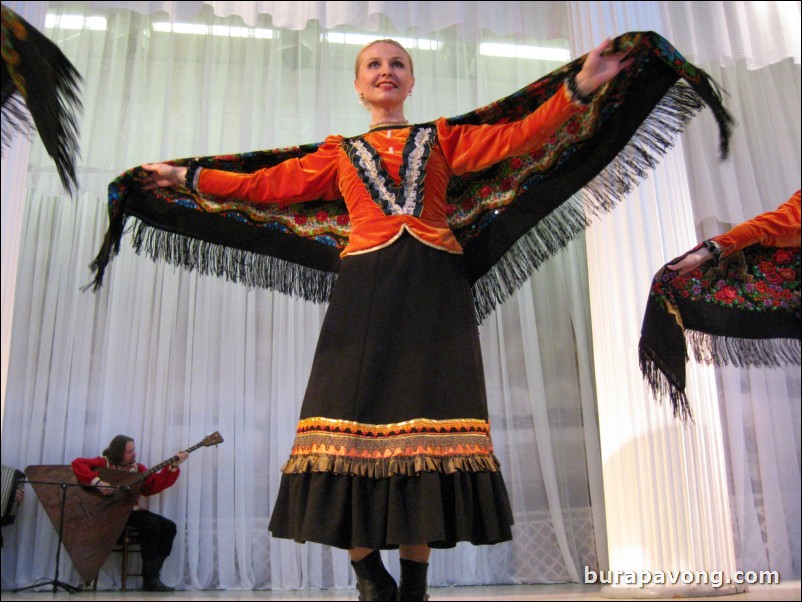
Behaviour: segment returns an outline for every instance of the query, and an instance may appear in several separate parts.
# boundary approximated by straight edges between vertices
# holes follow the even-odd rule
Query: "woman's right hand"
[[[171,165],[163,163],[142,164],[143,169],[149,172],[149,176],[142,188],[145,190],[151,190],[161,187],[171,187],[180,185],[184,185],[187,171],[187,167]]]

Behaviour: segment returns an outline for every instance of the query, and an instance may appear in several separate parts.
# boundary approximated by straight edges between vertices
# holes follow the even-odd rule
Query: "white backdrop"
[[[665,260],[681,254],[695,242],[727,230],[731,225],[778,206],[800,187],[800,85],[799,44],[788,42],[800,37],[799,3],[707,2],[679,3],[629,2],[584,2],[570,4],[571,46],[576,53],[586,52],[598,39],[632,29],[654,29],[663,33],[691,60],[713,75],[726,91],[725,99],[736,120],[730,159],[721,163],[715,154],[718,132],[711,114],[704,113],[694,120],[654,177],[635,190],[623,207],[590,231],[588,238],[594,341],[603,341],[629,361],[596,348],[599,404],[606,398],[625,397],[649,399],[635,361],[639,331],[647,296],[644,284]],[[739,568],[778,570],[783,577],[800,575],[800,370],[714,370],[690,364],[690,388],[707,378],[718,382],[717,390],[727,464],[736,561]],[[659,464],[641,474],[650,500],[662,500],[682,490],[683,483],[674,483],[674,490],[662,491],[659,462],[679,462],[679,450],[670,446],[668,438],[651,442],[655,456],[635,459],[643,463],[657,459]],[[666,559],[676,552],[673,538],[683,536],[666,527],[664,516],[651,526],[663,541],[655,543]],[[696,545],[704,547],[707,524],[692,529]],[[683,230],[689,211],[696,226],[696,236]],[[661,423],[661,417],[646,420],[652,428]],[[685,439],[692,439],[701,425],[697,423]],[[665,513],[665,506],[655,504],[657,516]],[[697,409],[707,399],[696,394]],[[637,416],[630,416],[627,424],[636,424]],[[618,416],[602,416],[612,423]],[[622,527],[635,532],[639,526]],[[700,490],[711,484],[698,483]]]
[[[353,95],[351,67],[358,46],[332,42],[326,34],[369,32],[442,44],[436,52],[412,48],[418,80],[407,117],[416,121],[462,113],[509,93],[562,63],[483,56],[482,41],[570,47],[566,17],[573,3],[448,3],[323,2],[163,3],[175,22],[229,26],[205,35],[158,31],[168,17],[158,3],[10,3],[23,15],[49,5],[48,13],[106,17],[104,29],[57,27],[46,30],[85,75],[80,198],[68,199],[60,190],[51,162],[35,143],[27,172],[12,166],[15,148],[3,158],[3,323],[11,324],[6,263],[18,264],[2,443],[3,464],[67,463],[78,455],[97,455],[117,432],[136,437],[142,461],[152,465],[218,429],[227,440],[221,447],[194,453],[175,487],[151,500],[150,508],[176,519],[180,534],[164,572],[167,581],[188,587],[235,588],[346,586],[352,581],[344,552],[271,539],[266,530],[280,466],[288,454],[324,308],[182,272],[136,257],[127,246],[110,267],[105,287],[96,295],[77,291],[91,277],[87,267],[105,231],[105,187],[120,171],[144,161],[284,146],[319,140],[331,132],[354,134],[363,131],[368,117]],[[584,247],[579,241],[542,268],[523,291],[487,320],[481,331],[495,440],[517,516],[514,542],[482,549],[465,545],[433,555],[430,584],[578,581],[583,567],[607,564]],[[723,82],[738,123],[733,160],[719,165],[702,150],[712,119],[698,118],[683,142],[700,236],[777,205],[799,186],[800,138],[799,3],[625,3],[597,4],[599,18],[633,10],[667,11],[672,31],[663,34]],[[799,575],[799,487],[799,388],[798,375],[750,373],[722,377],[731,455],[731,481],[745,568],[789,567],[782,575]],[[53,574],[55,534],[31,494],[14,526],[4,530],[3,587],[20,586]],[[19,251],[7,244],[6,207],[22,207]],[[712,28],[706,18],[739,8],[729,28]],[[755,379],[770,379],[771,409],[753,388]],[[625,262],[611,260],[610,278],[633,279]],[[22,179],[25,193],[6,193],[6,181]],[[112,585],[116,577],[110,565],[101,575],[101,585]],[[770,5],[767,18],[750,14],[754,4]],[[713,35],[695,37],[690,23]],[[778,436],[777,428],[792,429],[792,438]],[[772,533],[765,547],[760,534]]]

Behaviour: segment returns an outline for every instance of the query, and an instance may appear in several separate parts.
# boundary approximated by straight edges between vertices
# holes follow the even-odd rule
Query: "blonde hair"
[[[410,67],[410,72],[414,77],[414,67],[412,59],[408,51],[397,41],[390,39],[379,39],[373,41],[362,47],[357,56],[355,62],[355,77],[358,78],[359,67],[361,58],[364,52],[374,45],[381,43],[385,43],[393,45],[400,49],[406,56]]]

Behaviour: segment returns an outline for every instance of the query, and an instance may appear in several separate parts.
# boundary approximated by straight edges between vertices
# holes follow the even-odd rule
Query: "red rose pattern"
[[[725,262],[720,266],[721,272],[709,268],[697,269],[683,276],[664,269],[661,277],[653,282],[650,294],[660,297],[692,299],[747,310],[787,310],[800,307],[800,251],[793,249],[771,249],[764,247],[754,247],[743,252],[759,254],[746,263],[752,265],[749,279],[743,279],[738,273],[740,261]]]

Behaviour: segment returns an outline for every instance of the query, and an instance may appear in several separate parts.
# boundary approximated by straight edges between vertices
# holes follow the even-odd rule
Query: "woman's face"
[[[412,74],[412,67],[407,54],[396,45],[382,42],[374,44],[363,51],[359,61],[358,73],[355,82],[355,88],[361,99],[371,107],[379,107],[388,108],[402,104],[410,94],[414,85],[414,78]]]

